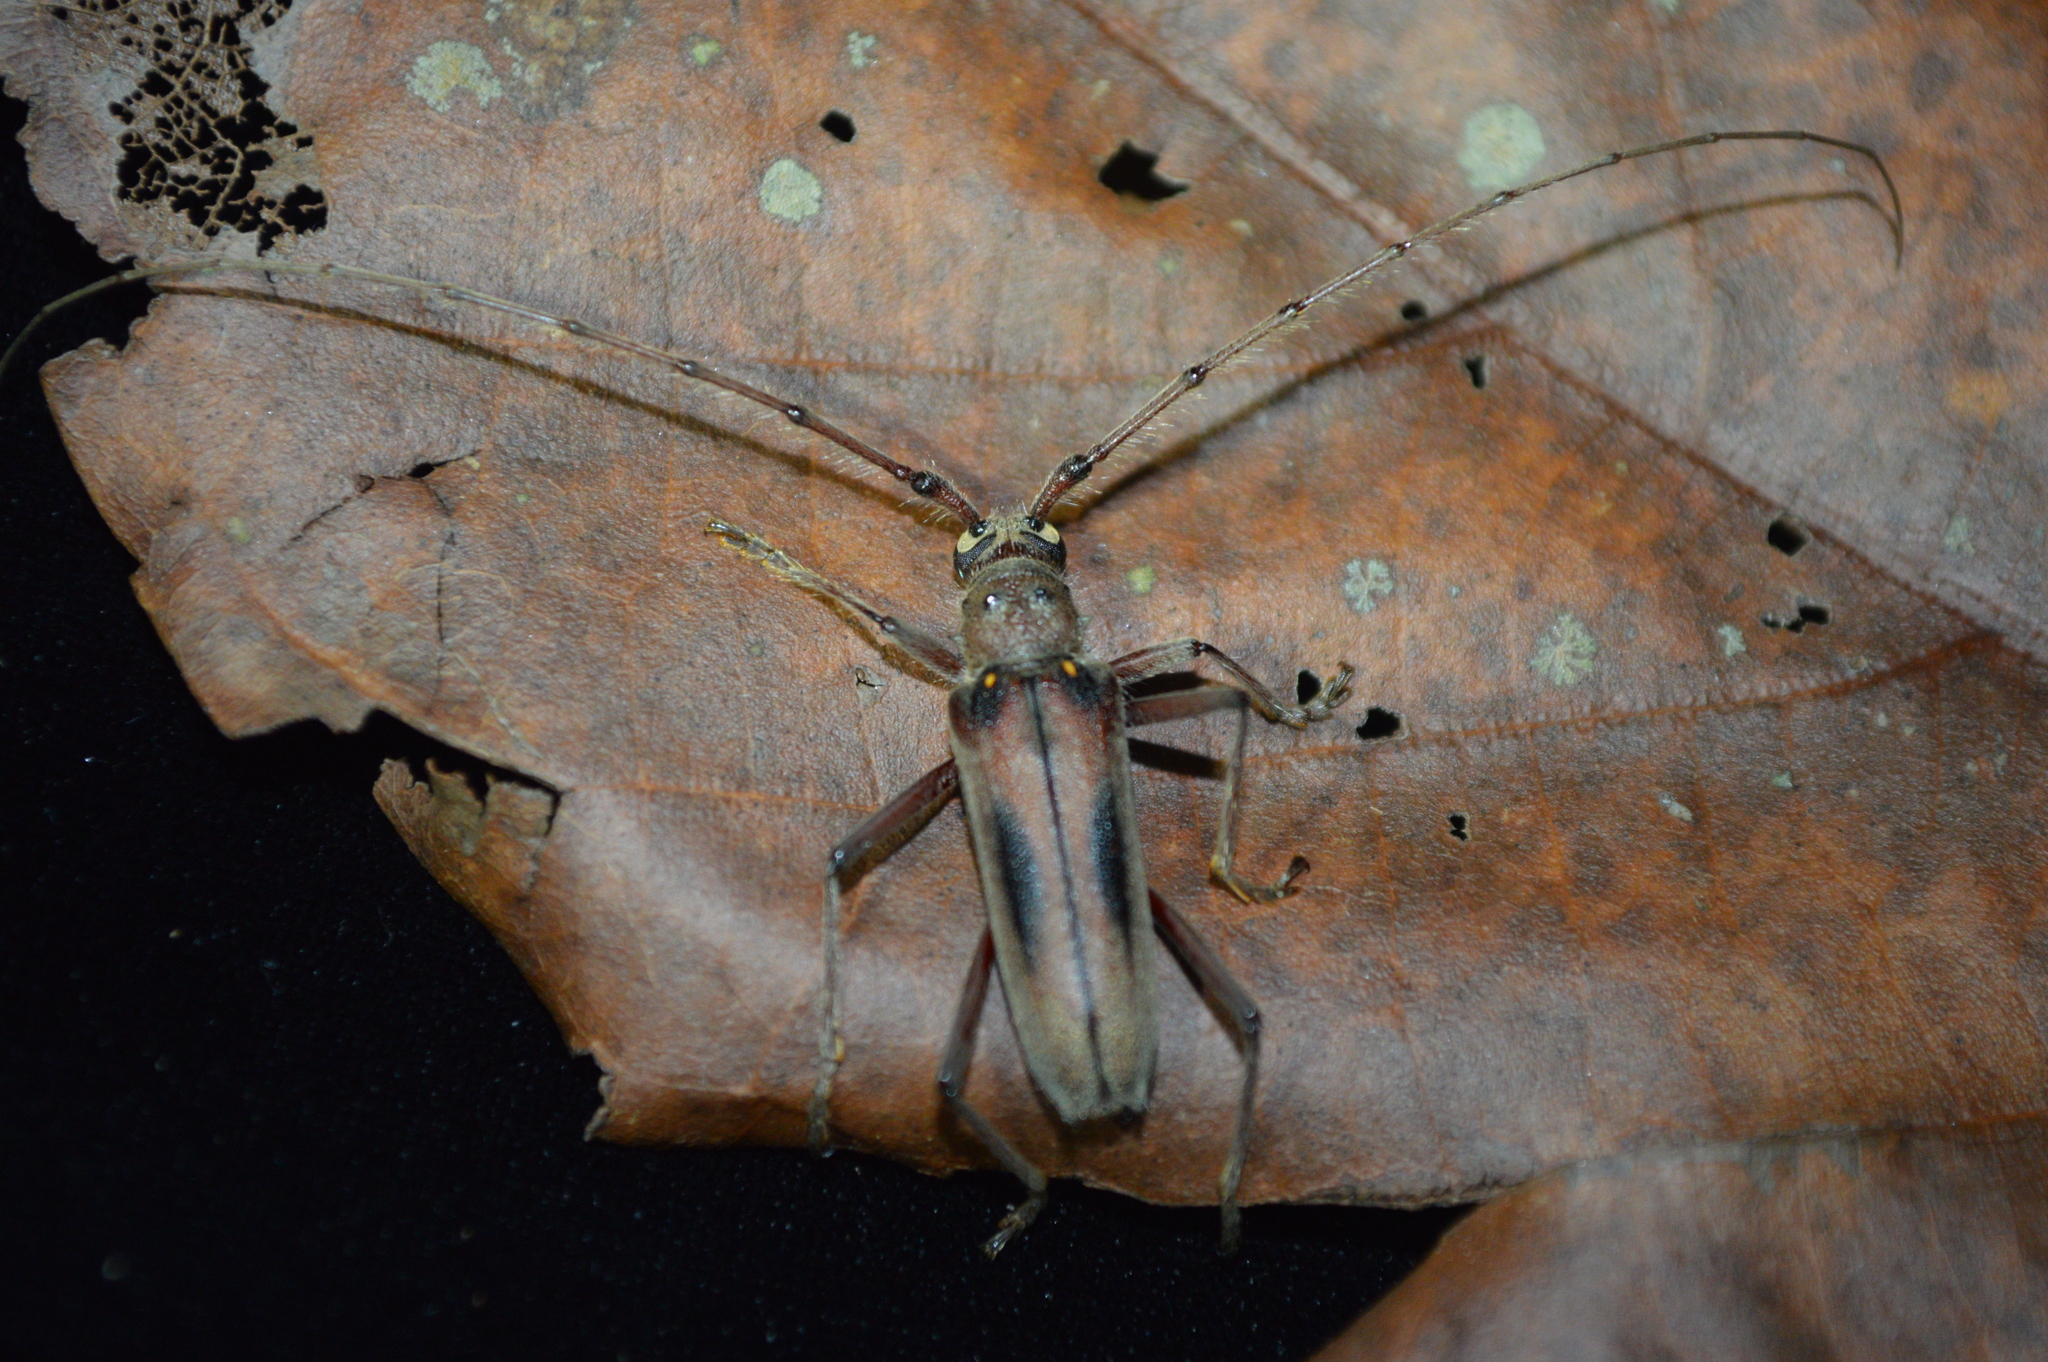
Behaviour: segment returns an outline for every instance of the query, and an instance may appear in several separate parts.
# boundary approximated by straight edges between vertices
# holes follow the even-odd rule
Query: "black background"
[[[33,374],[43,361],[97,335],[119,342],[148,295],[133,287],[65,313],[0,385],[5,619],[0,624],[0,730],[6,742],[0,965],[0,1297],[13,1357],[476,1355],[598,1358],[872,1356],[911,1351],[939,1358],[1301,1357],[1330,1337],[1422,1257],[1455,1213],[1276,1207],[1250,1211],[1244,1252],[1218,1258],[1215,1211],[1163,1210],[1062,1182],[1041,1222],[992,1265],[976,1249],[1015,1194],[997,1174],[937,1180],[870,1157],[770,1151],[625,1149],[584,1141],[598,1070],[567,1053],[549,1017],[492,939],[414,861],[368,796],[381,757],[422,745],[388,718],[346,737],[306,724],[240,744],[223,739],[195,704],[126,584],[134,564],[102,523],[60,448]],[[36,307],[107,270],[69,225],[34,203],[17,142],[23,106],[5,102],[0,167],[0,335],[13,336]]]

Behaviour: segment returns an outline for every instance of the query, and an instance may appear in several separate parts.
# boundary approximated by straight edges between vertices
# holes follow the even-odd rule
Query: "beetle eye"
[[[956,544],[956,553],[965,554],[988,537],[988,527],[986,522],[976,522],[962,534]]]
[[[1060,540],[1059,531],[1042,520],[1034,517],[1026,521],[1027,528],[1035,535],[1050,544],[1058,544]]]

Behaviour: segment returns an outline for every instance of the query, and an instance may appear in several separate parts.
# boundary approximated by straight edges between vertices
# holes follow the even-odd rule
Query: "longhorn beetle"
[[[838,961],[841,899],[863,873],[909,840],[956,795],[962,800],[989,920],[971,961],[937,1076],[944,1102],[1028,1192],[983,1247],[991,1257],[1033,1220],[1047,1199],[1047,1180],[963,1095],[967,1068],[992,969],[997,972],[1030,1077],[1064,1122],[1136,1117],[1149,1107],[1158,1044],[1151,926],[1234,1031],[1245,1064],[1233,1132],[1218,1183],[1225,1252],[1239,1240],[1238,1186],[1249,1147],[1259,1060],[1260,1012],[1224,963],[1146,882],[1125,734],[1130,727],[1228,709],[1239,715],[1210,862],[1211,877],[1244,902],[1277,902],[1309,866],[1297,855],[1277,883],[1250,883],[1234,870],[1234,836],[1248,711],[1297,729],[1329,718],[1347,697],[1354,669],[1343,662],[1301,703],[1287,704],[1214,645],[1193,637],[1151,646],[1106,663],[1090,656],[1065,578],[1066,546],[1051,513],[1101,462],[1223,366],[1385,266],[1495,210],[1553,185],[1630,160],[1727,141],[1803,141],[1858,154],[1874,164],[1889,197],[1896,259],[1903,259],[1903,213],[1888,168],[1870,147],[1801,130],[1709,132],[1617,151],[1544,178],[1503,190],[1392,245],[1278,310],[1179,374],[1091,447],[1060,461],[1024,507],[986,516],[938,472],[906,466],[802,407],[686,357],[577,320],[462,287],[337,264],[219,260],[137,266],[48,304],[0,358],[0,373],[43,318],[88,295],[133,280],[239,272],[338,278],[401,289],[505,313],[641,357],[765,407],[880,469],[961,522],[952,568],[962,593],[959,647],[901,620],[746,530],[713,518],[705,531],[785,581],[837,605],[952,685],[947,707],[952,755],[888,802],[828,852],[823,873],[823,995],[808,1137],[816,1148],[826,1146],[832,1081],[840,1062]],[[1130,684],[1206,662],[1222,675],[1217,683],[1140,697],[1125,693]]]

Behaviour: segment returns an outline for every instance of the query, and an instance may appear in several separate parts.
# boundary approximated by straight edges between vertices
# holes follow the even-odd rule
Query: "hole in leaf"
[[[1167,179],[1157,173],[1158,154],[1139,149],[1126,140],[1112,157],[1102,165],[1097,177],[1100,183],[1117,193],[1149,202],[1158,202],[1185,192],[1191,184]]]
[[[1465,357],[1462,362],[1474,388],[1482,390],[1488,386],[1488,364],[1485,356],[1481,354]]]
[[[114,15],[107,5],[83,10],[105,21],[94,36],[109,37],[147,63],[130,90],[109,106],[110,115],[128,129],[120,138],[121,159],[114,169],[117,197],[137,205],[156,205],[182,217],[209,239],[228,229],[255,234],[259,253],[267,252],[281,236],[321,230],[327,219],[323,193],[305,183],[293,184],[278,154],[309,149],[310,136],[272,109],[251,43],[257,31],[277,24],[289,4],[240,5],[231,16],[197,12],[191,5],[153,6],[151,16]]]
[[[1368,708],[1363,722],[1356,727],[1355,732],[1360,739],[1369,742],[1393,737],[1399,734],[1402,724],[1401,718],[1397,713],[1378,706]]]
[[[1421,321],[1428,317],[1429,311],[1426,304],[1418,300],[1410,300],[1403,303],[1400,308],[1400,315],[1402,319],[1411,322]]]
[[[835,109],[828,112],[819,123],[820,128],[842,143],[849,143],[854,140],[856,133],[854,122],[846,113]]]
[[[1321,689],[1321,680],[1314,672],[1304,669],[1297,673],[1296,684],[1297,704],[1305,704],[1314,699]]]
[[[1830,607],[1822,603],[1802,602],[1797,609],[1801,622],[1816,626],[1823,626],[1831,623],[1832,615]]]
[[[414,479],[424,479],[433,473],[441,464],[431,461],[421,461],[408,470],[407,476]]]
[[[1766,532],[1766,541],[1770,546],[1788,557],[1796,554],[1811,541],[1811,534],[1799,521],[1788,513],[1781,513],[1769,525]]]
[[[1459,812],[1453,812],[1448,815],[1449,832],[1452,837],[1462,842],[1470,840],[1469,819],[1467,814]]]

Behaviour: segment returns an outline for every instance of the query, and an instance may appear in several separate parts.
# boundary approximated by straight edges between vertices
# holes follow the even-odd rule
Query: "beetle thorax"
[[[1055,657],[1078,655],[1083,651],[1080,620],[1062,573],[1043,562],[1021,557],[998,560],[973,572],[963,586],[961,631],[964,664],[971,674],[992,666],[1029,663]]]

